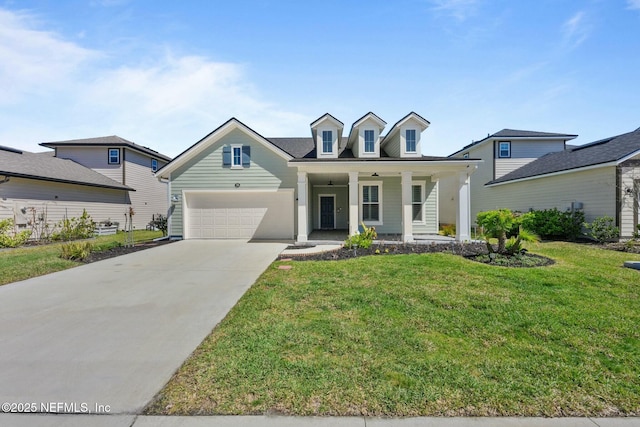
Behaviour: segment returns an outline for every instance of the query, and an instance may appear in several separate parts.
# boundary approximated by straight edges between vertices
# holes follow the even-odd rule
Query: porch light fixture
[[[378,177],[379,175],[375,172],[370,176],[374,177]]]

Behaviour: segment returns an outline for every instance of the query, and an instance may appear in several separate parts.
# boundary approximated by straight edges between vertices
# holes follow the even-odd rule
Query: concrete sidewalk
[[[622,427],[640,427],[640,418],[554,418],[486,417],[426,417],[404,418],[344,417],[295,417],[273,416],[216,416],[166,417],[123,415],[55,415],[21,414],[0,414],[0,426],[59,427],[83,427],[87,426],[104,427],[232,427],[236,426],[251,427],[450,427]]]

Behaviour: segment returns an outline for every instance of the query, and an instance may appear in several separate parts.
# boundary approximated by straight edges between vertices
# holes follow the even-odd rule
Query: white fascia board
[[[178,156],[174,161],[170,162],[156,173],[156,177],[168,177],[169,174],[196,157],[209,147],[217,142],[232,131],[237,129],[242,131],[250,137],[287,161],[292,159],[292,157],[271,143],[263,137],[236,119],[233,118],[187,150]]]
[[[329,121],[339,129],[343,129],[344,128],[344,124],[334,117],[327,113],[322,116],[311,124],[310,127],[313,129],[317,128],[319,125],[325,121]]]
[[[384,128],[385,127],[387,123],[379,117],[373,113],[371,112],[364,116],[359,120],[352,125],[353,129],[359,126],[365,121],[370,118],[371,119],[375,122],[377,123],[380,128]]]
[[[485,184],[485,187],[495,187],[508,184],[516,183],[538,179],[551,177],[568,174],[569,173],[579,172],[602,168],[607,167],[617,166],[620,162],[616,161],[615,162],[611,162],[588,166],[564,170],[551,173],[544,174],[538,175],[517,179],[497,183],[489,184]]]
[[[460,161],[445,161],[373,161],[369,162],[365,161],[334,161],[312,162],[289,162],[288,166],[297,168],[299,172],[318,173],[347,173],[351,171],[364,172],[373,172],[398,173],[402,171],[417,171],[428,169],[434,172],[442,173],[451,172],[461,172],[467,170],[472,174],[477,168],[478,164],[483,162],[482,160]]]
[[[351,129],[347,138],[347,148],[351,148],[357,139],[359,128],[368,118],[374,121],[379,128],[379,133],[378,138],[382,133],[382,131],[386,125],[386,122],[373,113],[371,112],[364,116],[352,125]]]

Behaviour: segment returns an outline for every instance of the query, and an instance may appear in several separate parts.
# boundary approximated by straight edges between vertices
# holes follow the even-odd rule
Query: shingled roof
[[[565,171],[614,162],[618,162],[635,154],[640,154],[640,128],[634,131],[580,146],[570,148],[561,152],[550,153],[501,177],[486,184],[490,185],[539,176],[557,172]]]
[[[65,183],[120,190],[135,191],[131,188],[77,163],[71,160],[48,156],[41,153],[31,153],[7,147],[0,146],[0,175],[6,176]]]
[[[94,146],[117,147],[127,147],[146,154],[152,157],[158,158],[169,162],[171,158],[147,147],[142,146],[115,135],[110,136],[98,137],[91,138],[70,140],[39,143],[39,145],[50,148],[69,146]]]
[[[450,157],[483,143],[489,140],[499,138],[509,138],[514,139],[531,138],[554,139],[559,139],[570,140],[575,139],[578,135],[559,133],[555,133],[535,131],[508,129],[503,129],[493,134],[487,135],[487,137],[474,142],[451,154]]]

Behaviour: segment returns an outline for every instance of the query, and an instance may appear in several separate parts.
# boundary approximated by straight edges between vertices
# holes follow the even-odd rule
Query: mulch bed
[[[512,257],[500,256],[495,260],[489,260],[486,244],[482,243],[454,243],[435,243],[426,245],[420,244],[387,244],[373,245],[367,249],[360,248],[352,249],[341,248],[331,251],[314,254],[288,255],[281,255],[279,259],[291,258],[297,261],[324,261],[341,260],[373,255],[377,256],[407,254],[442,253],[449,253],[467,258],[478,262],[509,267],[533,267],[554,264],[553,260],[542,256],[526,253]]]
[[[605,249],[623,252],[633,253],[636,254],[640,254],[640,241],[630,241],[626,242],[607,243],[598,245],[596,245]]]
[[[115,247],[108,250],[102,251],[93,252],[86,258],[81,262],[86,263],[90,263],[107,259],[155,247],[171,243],[173,242],[170,240],[161,240],[163,241],[152,242],[138,243],[131,247],[119,246],[121,247]]]

